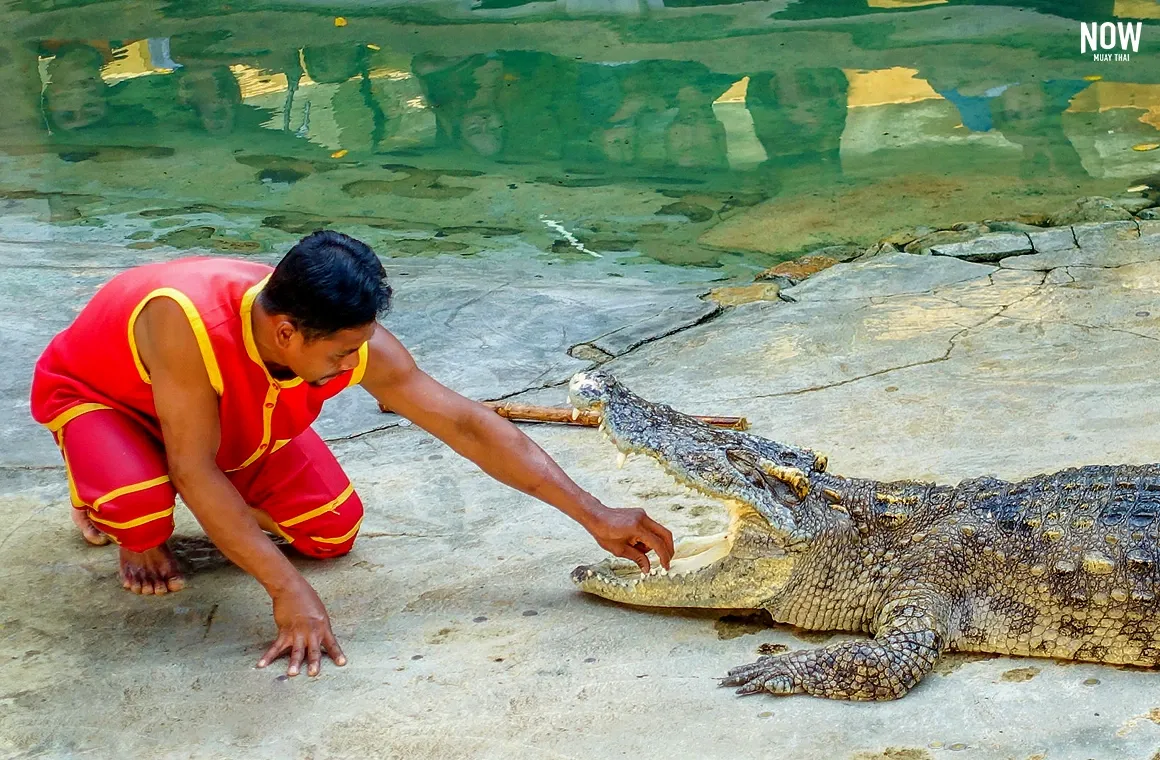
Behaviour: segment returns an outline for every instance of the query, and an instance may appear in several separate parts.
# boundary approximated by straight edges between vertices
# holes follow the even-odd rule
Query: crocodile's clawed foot
[[[792,655],[762,656],[754,663],[731,669],[725,678],[720,679],[720,687],[738,687],[736,694],[744,696],[763,693],[789,695],[805,691],[792,671]]]

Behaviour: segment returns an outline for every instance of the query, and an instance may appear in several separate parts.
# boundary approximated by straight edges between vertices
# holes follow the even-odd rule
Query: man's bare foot
[[[181,590],[184,586],[184,580],[175,558],[166,543],[158,547],[140,553],[130,551],[122,547],[120,551],[120,573],[124,588],[140,595],[160,595]]]
[[[100,546],[107,545],[110,541],[109,537],[98,529],[89,518],[86,511],[81,509],[72,508],[70,511],[72,520],[81,532],[84,539],[89,545]]]

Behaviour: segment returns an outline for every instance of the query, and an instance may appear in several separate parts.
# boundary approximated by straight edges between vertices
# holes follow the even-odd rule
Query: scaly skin
[[[603,410],[602,427],[621,452],[649,454],[682,483],[727,502],[732,515],[731,528],[715,548],[705,541],[679,543],[671,573],[646,576],[611,561],[577,568],[572,577],[584,591],[631,605],[767,609],[775,621],[807,629],[863,632],[874,638],[770,657],[731,671],[722,683],[742,693],[807,694],[835,699],[880,700],[901,698],[930,671],[943,651],[956,650],[1152,666],[1160,664],[1158,541],[1160,531],[1160,464],[1074,468],[1013,483],[992,478],[966,480],[953,487],[912,481],[883,482],[842,477],[826,472],[824,456],[746,433],[711,428],[687,416],[634,395],[605,372],[579,373],[571,382],[570,399],[577,408]]]

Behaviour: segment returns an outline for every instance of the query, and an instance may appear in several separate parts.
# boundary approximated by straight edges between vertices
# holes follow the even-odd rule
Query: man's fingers
[[[648,549],[656,551],[662,565],[667,571],[673,554],[673,549],[670,536],[667,542],[664,536],[650,531],[642,531],[642,536],[638,543],[644,545]]]
[[[649,530],[662,540],[666,549],[667,556],[671,559],[674,552],[674,540],[671,532],[665,527],[649,518],[647,518],[647,525]]]
[[[664,568],[668,569],[672,557],[674,553],[674,546],[671,532],[663,526],[653,520],[646,514],[642,514],[639,524],[643,535],[639,540],[656,552]]]
[[[636,563],[640,569],[642,573],[647,574],[650,572],[650,564],[647,555],[643,552],[631,545],[626,544],[619,555]]]
[[[289,646],[289,643],[281,633],[280,633],[274,642],[262,656],[257,663],[257,668],[264,668],[283,654]]]
[[[321,654],[321,650],[317,635],[312,634],[309,639],[307,649],[307,674],[310,676],[316,676],[320,673]]]
[[[327,652],[336,665],[341,666],[346,665],[346,658],[332,632],[328,630],[324,636],[323,643]]]
[[[287,675],[292,676],[298,675],[302,663],[305,655],[305,643],[301,636],[295,638],[291,654]]]

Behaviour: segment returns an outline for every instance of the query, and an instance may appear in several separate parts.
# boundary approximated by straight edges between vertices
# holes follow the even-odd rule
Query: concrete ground
[[[183,512],[176,532],[194,567],[186,590],[164,598],[137,598],[118,588],[114,549],[85,547],[68,520],[66,486],[50,441],[24,412],[28,373],[39,349],[100,281],[147,254],[120,249],[26,244],[0,246],[0,336],[10,353],[0,381],[4,446],[0,461],[0,757],[460,758],[753,757],[890,759],[957,758],[1152,758],[1160,746],[1160,701],[1153,672],[1087,664],[967,655],[950,656],[907,697],[895,703],[851,704],[807,698],[738,697],[714,684],[728,668],[755,659],[759,645],[816,646],[830,635],[790,630],[737,614],[630,610],[574,592],[567,572],[602,553],[582,530],[554,510],[497,484],[424,432],[377,413],[356,391],[321,424],[368,506],[362,535],[348,558],[299,564],[327,605],[350,662],[312,679],[252,668],[274,631],[267,597],[249,577],[199,550],[197,525]],[[894,254],[833,267],[787,292],[796,302],[758,302],[719,312],[699,298],[711,274],[683,270],[662,281],[607,276],[596,263],[567,270],[496,260],[476,271],[432,259],[415,266],[392,261],[401,301],[387,322],[436,376],[468,395],[564,403],[563,381],[593,354],[570,347],[588,343],[615,357],[604,365],[641,394],[689,412],[746,415],[755,433],[829,453],[832,471],[854,476],[931,478],[946,482],[988,473],[1011,479],[1075,464],[1160,461],[1154,416],[1160,384],[1160,223],[1142,222],[1077,233],[1082,245],[979,265],[947,257]],[[592,430],[527,425],[525,429],[584,487],[611,505],[642,506],[679,536],[715,532],[724,519],[723,508],[687,493],[643,459],[616,470],[614,451]]]

